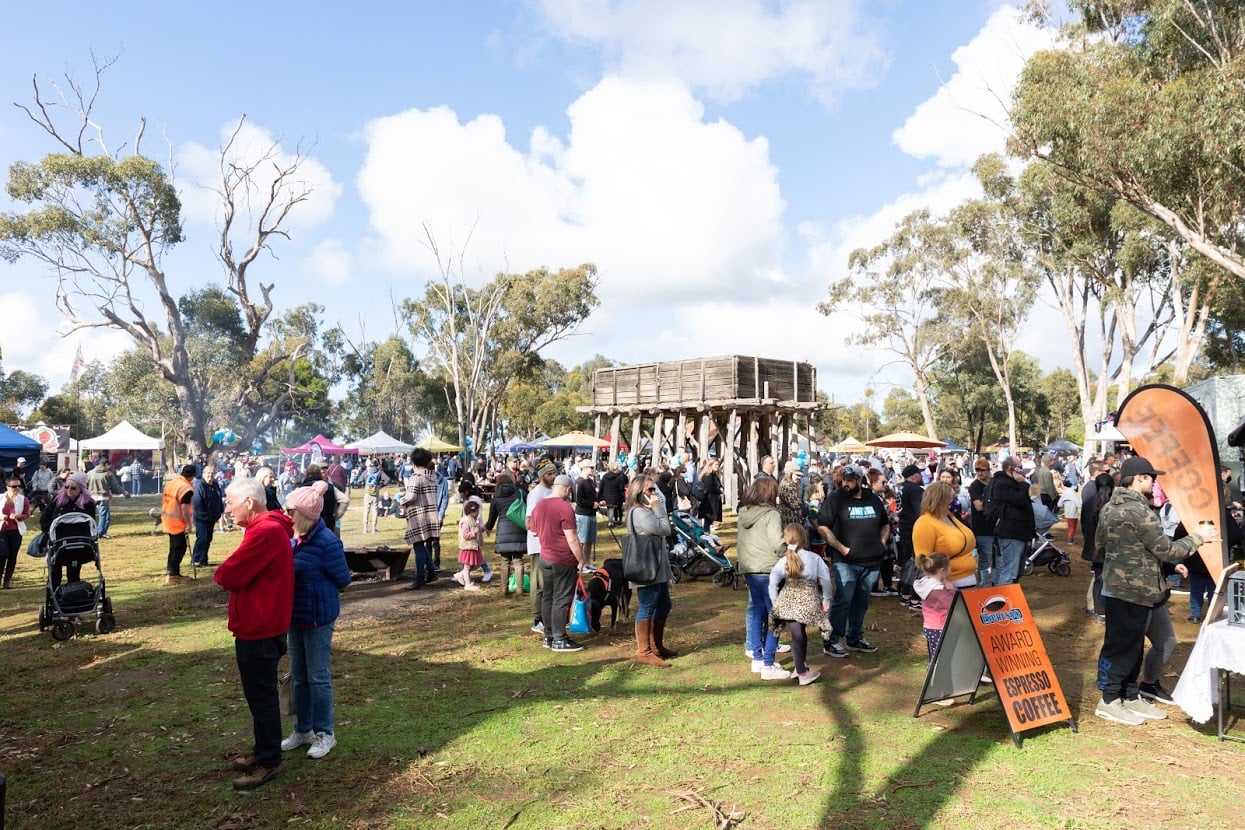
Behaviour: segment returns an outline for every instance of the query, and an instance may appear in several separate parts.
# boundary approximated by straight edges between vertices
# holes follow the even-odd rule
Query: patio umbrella
[[[578,431],[572,431],[540,442],[540,447],[559,448],[598,448],[607,449],[610,445],[609,441],[598,439],[586,433]]]
[[[869,451],[870,447],[863,443],[853,437],[850,436],[842,442],[831,446],[828,451],[841,454],[846,454],[863,453]]]
[[[1079,452],[1082,448],[1069,440],[1061,438],[1045,447],[1043,451],[1057,453],[1072,453]]]
[[[945,442],[911,432],[897,432],[866,442],[869,447],[900,448],[920,448],[924,449],[939,448],[946,446]]]
[[[436,437],[431,435],[414,445],[417,447],[428,450],[432,452],[455,452],[460,451],[464,448],[460,446],[450,444]]]

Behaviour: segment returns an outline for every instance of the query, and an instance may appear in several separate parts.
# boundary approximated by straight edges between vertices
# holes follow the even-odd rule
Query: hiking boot
[[[870,643],[862,637],[855,639],[850,639],[846,641],[846,647],[851,650],[866,653],[874,653],[878,651],[878,647]]]
[[[826,656],[837,658],[845,658],[849,657],[849,653],[843,645],[836,641],[824,644],[822,653]]]
[[[558,639],[554,639],[550,647],[551,651],[571,653],[572,652],[578,652],[583,650],[583,646],[568,638],[562,638]]]
[[[1124,706],[1131,712],[1145,719],[1160,720],[1168,718],[1166,713],[1156,707],[1148,701],[1138,698],[1123,701]]]
[[[174,585],[181,584],[187,581],[187,578],[179,574],[166,574],[165,581],[165,585]]]
[[[310,748],[307,753],[307,757],[313,759],[319,759],[325,756],[335,747],[336,743],[335,737],[332,733],[320,732],[315,734],[314,739]]]
[[[1139,693],[1140,697],[1164,704],[1174,704],[1175,702],[1169,691],[1165,689],[1158,680],[1154,683],[1139,683]]]
[[[231,760],[230,765],[231,769],[235,772],[242,773],[246,773],[251,771],[257,763],[253,753],[248,753],[247,755],[236,757]]]
[[[789,671],[784,669],[777,665],[763,666],[760,673],[761,679],[767,681],[780,681],[789,679],[793,674]]]
[[[1095,716],[1117,723],[1133,726],[1143,724],[1144,718],[1127,707],[1122,698],[1109,703],[1101,699],[1094,710]]]
[[[290,735],[281,742],[281,751],[291,751],[301,746],[313,743],[316,735],[313,731],[300,732],[295,729]]]
[[[272,780],[281,774],[283,770],[283,763],[279,763],[274,767],[267,767],[256,763],[250,772],[234,780],[232,785],[235,790],[243,791],[255,789]]]

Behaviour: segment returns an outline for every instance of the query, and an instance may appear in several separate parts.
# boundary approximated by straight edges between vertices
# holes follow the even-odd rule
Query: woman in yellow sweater
[[[950,583],[958,588],[972,587],[976,585],[976,541],[973,532],[950,512],[949,507],[955,497],[954,487],[940,481],[931,484],[924,492],[921,504],[921,512],[912,531],[913,550],[915,555],[944,553],[950,560]]]

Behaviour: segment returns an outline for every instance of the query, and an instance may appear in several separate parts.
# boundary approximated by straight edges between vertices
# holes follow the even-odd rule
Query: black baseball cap
[[[1142,475],[1148,475],[1152,477],[1163,475],[1165,471],[1156,470],[1148,459],[1140,456],[1134,456],[1125,460],[1121,467],[1121,477],[1128,477]]]

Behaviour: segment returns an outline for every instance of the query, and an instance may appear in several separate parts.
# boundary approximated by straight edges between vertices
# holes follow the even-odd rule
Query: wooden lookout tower
[[[743,356],[725,356],[604,368],[595,371],[592,405],[577,409],[594,415],[594,433],[599,439],[607,426],[610,438],[610,461],[617,460],[624,417],[630,420],[630,447],[639,453],[645,439],[651,441],[654,459],[680,455],[697,461],[711,455],[720,458],[726,506],[736,505],[743,484],[758,470],[758,459],[767,454],[782,460],[800,428],[812,442],[812,414],[832,405],[816,401],[816,368],[807,363]]]

